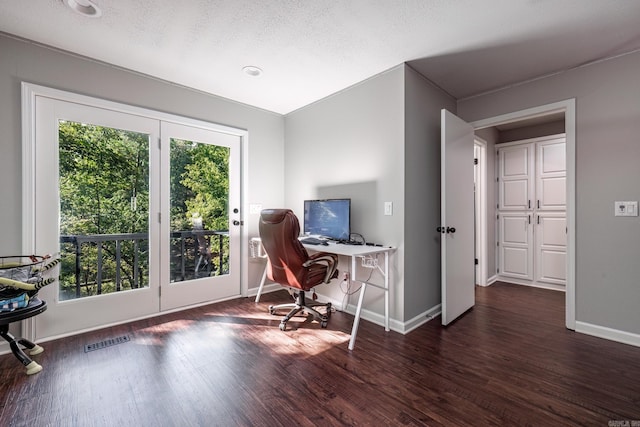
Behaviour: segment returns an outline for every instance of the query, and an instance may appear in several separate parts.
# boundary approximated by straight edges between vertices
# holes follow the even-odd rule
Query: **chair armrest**
[[[310,255],[308,260],[304,264],[303,262],[303,267],[307,268],[315,264],[324,264],[327,268],[326,274],[324,279],[324,283],[329,283],[333,277],[338,263],[338,255],[324,252],[318,252]]]

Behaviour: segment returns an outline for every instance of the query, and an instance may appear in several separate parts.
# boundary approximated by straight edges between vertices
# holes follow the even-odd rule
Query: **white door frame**
[[[35,225],[35,170],[36,166],[34,161],[35,115],[36,97],[45,97],[123,113],[137,115],[153,119],[183,124],[189,126],[205,128],[240,137],[241,165],[240,216],[242,223],[248,219],[248,210],[243,208],[248,186],[248,168],[244,167],[248,158],[248,131],[227,126],[153,110],[43,86],[23,81],[21,85],[22,95],[22,217],[22,253],[28,254],[35,253],[36,246]],[[246,256],[241,255],[239,284],[241,294],[246,296],[248,286],[247,281],[248,269]],[[36,339],[35,320],[32,318],[22,322],[22,334],[26,339]],[[246,251],[247,232],[245,227],[240,228],[240,253],[245,255]],[[39,342],[100,328],[107,325],[97,327],[52,337],[38,337]],[[171,311],[178,311],[187,307],[161,312],[142,317],[151,317]],[[128,319],[127,322],[137,319]]]
[[[477,170],[478,179],[476,183],[476,219],[475,223],[476,247],[476,257],[478,260],[478,274],[477,281],[479,286],[487,286],[487,273],[488,269],[487,258],[487,142],[481,138],[474,136],[474,144],[479,150]]]
[[[576,323],[575,306],[575,297],[576,291],[575,287],[576,267],[575,257],[576,245],[576,223],[575,219],[576,213],[576,189],[575,185],[576,181],[576,156],[575,149],[576,145],[575,98],[570,99],[493,117],[472,122],[471,124],[476,130],[536,117],[544,116],[554,113],[564,113],[565,118],[567,177],[566,186],[567,204],[566,208],[567,222],[567,274],[565,304],[565,324],[568,329],[575,330]]]

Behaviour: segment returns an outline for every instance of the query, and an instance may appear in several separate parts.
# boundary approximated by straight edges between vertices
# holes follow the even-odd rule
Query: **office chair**
[[[294,316],[301,311],[309,313],[320,322],[322,328],[326,328],[331,312],[331,303],[308,302],[305,297],[305,292],[322,283],[328,283],[337,276],[338,255],[320,252],[309,255],[304,247],[298,240],[300,230],[299,221],[293,212],[288,209],[266,209],[261,212],[259,227],[259,231],[263,247],[267,255],[267,277],[271,280],[284,286],[292,288],[298,291],[294,295],[296,299],[294,303],[277,305],[268,307],[271,315],[280,309],[291,308],[290,312],[282,319],[279,327],[282,331],[286,330],[286,324]],[[324,306],[326,311],[324,315],[313,307]]]

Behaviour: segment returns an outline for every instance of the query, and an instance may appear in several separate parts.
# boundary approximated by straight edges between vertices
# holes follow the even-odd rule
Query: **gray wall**
[[[621,218],[613,216],[614,200],[640,200],[640,145],[638,141],[640,133],[640,85],[638,75],[640,68],[640,51],[622,57],[590,65],[479,97],[458,101],[458,114],[468,122],[576,97],[576,269],[576,320],[636,334],[640,334],[640,288],[639,284],[640,270],[640,217]]]
[[[367,241],[399,247],[395,255],[391,299],[391,318],[402,320],[404,307],[403,287],[405,198],[404,193],[404,66],[399,66],[313,104],[285,116],[285,183],[286,207],[293,209],[301,218],[303,200],[321,197],[350,197],[352,201],[352,230],[363,235]],[[383,291],[369,287],[365,301],[366,308],[379,314],[384,314]],[[342,301],[344,296],[338,287],[332,284],[320,287],[319,292],[331,298]],[[393,216],[383,216],[384,201],[393,201]],[[348,269],[348,259],[340,258],[340,270]],[[350,303],[354,304],[358,301],[352,296]],[[375,272],[372,280],[380,281]]]
[[[435,231],[440,222],[440,152],[441,138],[440,111],[443,107],[455,114],[455,100],[411,68],[407,66],[405,70],[405,243],[405,262],[404,266],[405,288],[405,320],[408,320],[441,303],[441,263],[440,234]]]
[[[243,195],[246,203],[281,204],[284,199],[284,120],[282,116],[218,97],[212,96],[106,65],[16,39],[0,34],[0,126],[2,130],[0,164],[1,196],[4,205],[0,211],[0,254],[20,254],[22,241],[21,182],[21,82],[24,81],[69,91],[244,129],[249,131],[247,194]],[[261,265],[252,262],[249,266],[249,287],[256,287],[261,273]],[[248,226],[250,235],[257,235],[257,215],[251,215]]]

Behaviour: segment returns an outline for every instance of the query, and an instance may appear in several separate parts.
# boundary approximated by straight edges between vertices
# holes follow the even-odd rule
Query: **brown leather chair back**
[[[270,280],[288,286],[304,290],[308,290],[324,282],[327,271],[326,265],[316,264],[304,265],[310,258],[305,248],[298,240],[300,229],[299,222],[293,211],[286,209],[266,209],[261,212],[259,231],[263,246],[268,257],[267,274]]]

